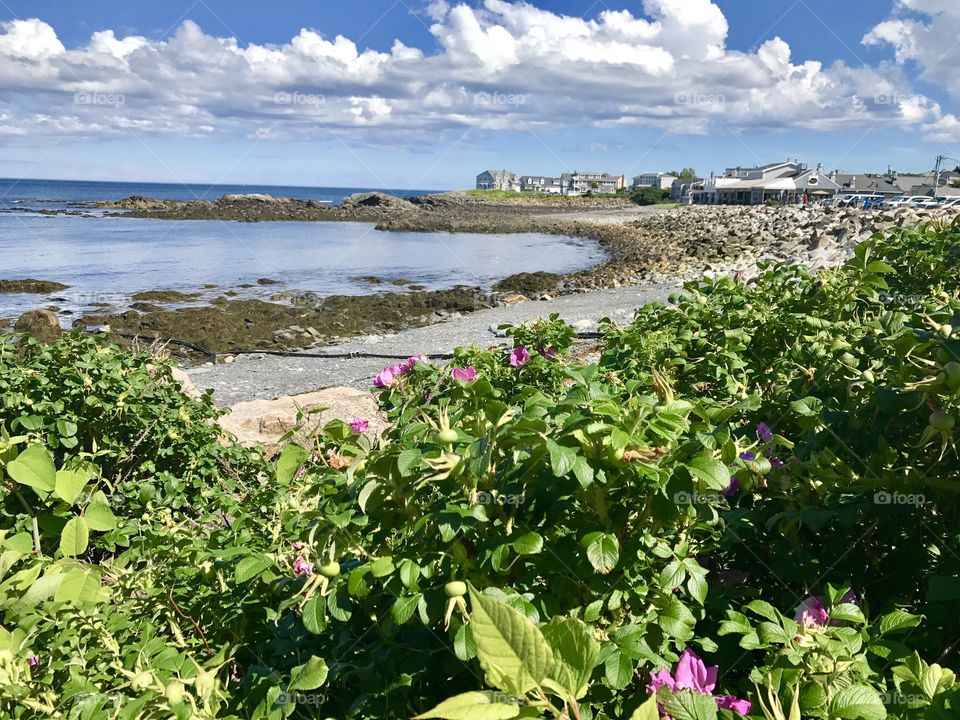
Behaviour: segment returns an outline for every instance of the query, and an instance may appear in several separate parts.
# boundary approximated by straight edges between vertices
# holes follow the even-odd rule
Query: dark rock
[[[26,279],[16,279],[0,280],[0,292],[13,293],[40,294],[48,294],[66,289],[70,286],[53,281],[41,280],[28,278]]]
[[[49,310],[44,309],[40,310],[32,310],[22,314],[13,327],[16,332],[26,334],[43,343],[49,343],[55,341],[63,333],[56,314]]]

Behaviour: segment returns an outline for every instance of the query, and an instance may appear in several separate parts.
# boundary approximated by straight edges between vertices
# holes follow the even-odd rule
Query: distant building
[[[506,170],[488,170],[479,174],[476,179],[476,189],[483,190],[520,191],[520,182],[516,173]]]
[[[520,190],[525,191],[556,194],[562,194],[562,181],[560,177],[538,176],[520,176]]]
[[[687,204],[692,203],[692,193],[697,190],[703,187],[703,179],[699,178],[693,178],[689,179],[675,179],[671,186],[671,201]]]
[[[901,174],[889,168],[885,174],[872,174],[868,173],[856,174],[835,172],[830,175],[841,187],[840,193],[845,195],[856,194],[870,194],[894,197],[902,195],[915,196],[934,196],[934,172],[918,174],[914,173]],[[942,197],[952,197],[960,194],[960,190],[948,186],[956,173],[949,171],[942,171],[935,195]]]
[[[754,205],[772,201],[792,203],[805,196],[810,200],[823,199],[841,192],[841,185],[825,173],[822,164],[811,170],[804,164],[797,161],[787,161],[749,168],[727,168],[721,176],[713,175],[704,181],[701,187],[692,190],[693,203],[705,204]]]
[[[634,177],[631,185],[631,189],[636,189],[644,187],[657,187],[663,190],[671,189],[673,184],[678,178],[668,173],[651,172],[653,173],[642,173]]]
[[[612,194],[626,187],[624,175],[615,176],[607,173],[575,171],[571,173],[563,173],[560,178],[562,193],[568,195],[581,195],[589,193],[596,194]]]

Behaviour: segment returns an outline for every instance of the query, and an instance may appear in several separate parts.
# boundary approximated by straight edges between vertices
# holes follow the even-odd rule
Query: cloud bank
[[[587,125],[598,126],[647,125],[677,133],[702,134],[721,127],[744,131],[799,128],[830,130],[884,125],[914,128],[935,140],[960,140],[960,121],[933,100],[912,90],[908,71],[915,64],[922,80],[942,86],[955,98],[960,96],[960,43],[960,7],[951,0],[901,0],[894,16],[868,32],[864,44],[893,48],[894,59],[872,67],[794,59],[790,46],[777,36],[748,53],[727,48],[728,20],[711,0],[643,0],[643,18],[626,11],[606,11],[591,20],[554,14],[523,2],[487,0],[479,7],[434,0],[426,12],[438,48],[427,53],[396,40],[388,53],[361,48],[346,36],[330,38],[306,28],[284,45],[239,44],[235,38],[210,36],[190,20],[160,40],[98,31],[81,47],[66,49],[52,26],[34,18],[0,24],[0,134],[8,139],[41,135],[107,137],[130,134],[199,137],[237,136],[271,140],[299,140],[346,134],[373,143],[416,142],[473,128],[489,131]]]

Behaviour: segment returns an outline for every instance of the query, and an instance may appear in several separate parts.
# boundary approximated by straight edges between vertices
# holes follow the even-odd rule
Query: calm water
[[[590,241],[533,234],[503,235],[380,232],[368,223],[171,221],[97,217],[49,216],[0,208],[0,278],[39,278],[68,284],[70,289],[48,296],[0,293],[0,317],[10,317],[30,308],[53,305],[77,314],[100,302],[123,307],[134,292],[168,288],[192,293],[208,283],[219,287],[204,291],[207,298],[235,288],[242,295],[266,298],[280,290],[316,292],[321,295],[359,294],[397,290],[393,285],[374,285],[361,278],[372,275],[388,280],[403,279],[437,290],[459,284],[486,286],[505,276],[522,271],[568,272],[599,262],[603,253]],[[67,206],[72,201],[123,197],[134,194],[181,198],[172,188],[167,195],[155,189],[177,187],[97,183],[21,183],[12,188],[0,181],[0,194],[9,209],[52,199]],[[331,189],[206,186],[207,197],[215,198],[229,192],[267,192],[284,195],[339,201],[355,189]],[[283,285],[256,286],[260,278],[279,280]],[[254,288],[237,288],[243,284],[254,284]]]

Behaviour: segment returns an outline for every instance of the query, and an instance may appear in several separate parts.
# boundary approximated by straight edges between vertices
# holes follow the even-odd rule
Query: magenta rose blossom
[[[39,656],[35,655],[31,655],[27,660],[27,664],[31,667],[35,667],[39,665],[40,661]]]
[[[510,365],[516,368],[520,367],[528,361],[530,357],[529,351],[526,347],[521,345],[513,349],[510,355]]]
[[[769,426],[763,422],[759,422],[756,428],[758,438],[765,443],[769,443],[773,438],[773,433]]]
[[[351,429],[357,434],[361,434],[367,431],[369,427],[369,422],[365,419],[357,417],[354,417],[348,424]]]
[[[384,388],[391,387],[394,383],[396,379],[395,367],[389,367],[384,369],[375,376],[373,383],[376,388]]]
[[[476,368],[470,367],[466,367],[464,368],[455,368],[451,370],[451,375],[454,380],[461,382],[471,382],[475,380],[477,376]]]
[[[314,564],[308,561],[303,556],[298,556],[295,560],[293,564],[294,573],[298,575],[309,576],[314,573]]]
[[[718,666],[707,668],[701,659],[690,649],[684,649],[673,674],[664,668],[652,674],[647,689],[653,695],[661,688],[666,687],[672,692],[687,690],[703,695],[712,696],[717,680]],[[731,710],[745,716],[750,712],[751,702],[727,695],[713,697],[718,707]],[[661,717],[668,718],[668,714],[660,708]]]
[[[796,609],[795,621],[806,627],[827,624],[829,618],[826,610],[823,604],[819,598],[815,596],[808,596]]]

